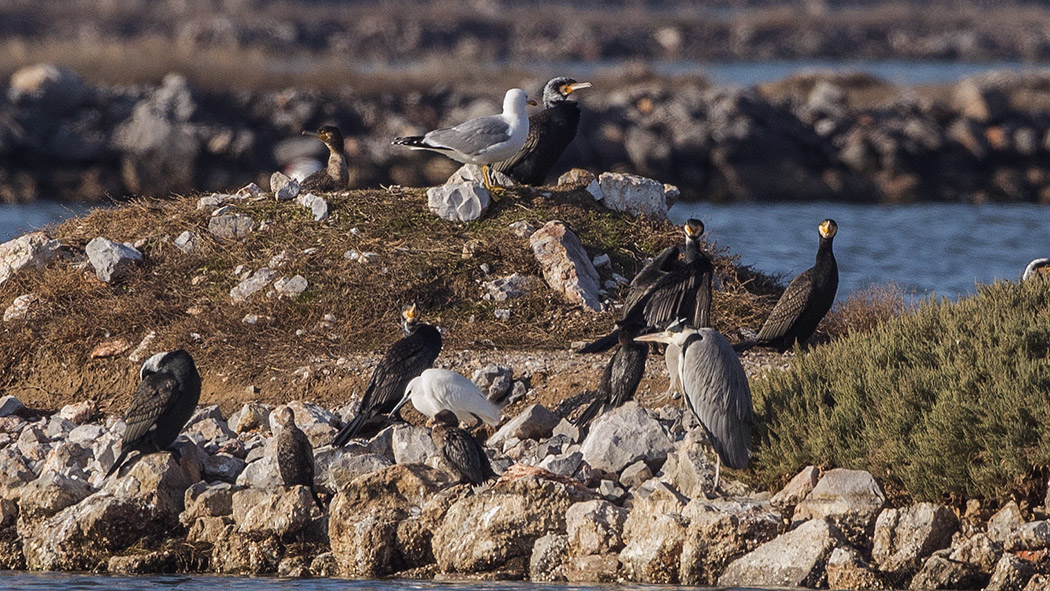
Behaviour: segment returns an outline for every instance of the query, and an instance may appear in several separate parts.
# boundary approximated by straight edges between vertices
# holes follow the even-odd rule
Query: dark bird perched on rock
[[[687,406],[700,423],[717,455],[714,488],[718,488],[720,467],[722,463],[734,469],[746,469],[750,459],[753,416],[752,398],[745,370],[729,343],[720,333],[710,328],[694,329],[677,324],[665,331],[636,337],[640,342],[657,342],[675,345],[679,356],[677,366]]]
[[[838,270],[832,247],[833,240],[837,232],[837,225],[832,219],[825,219],[818,225],[819,243],[814,266],[802,272],[791,281],[769,315],[755,339],[742,341],[733,345],[734,350],[741,352],[756,346],[772,347],[782,353],[793,346],[796,342],[803,343],[811,336],[834,302],[838,284]]]
[[[493,170],[504,173],[520,183],[527,185],[543,185],[550,171],[564,151],[575,138],[580,118],[580,109],[576,100],[570,100],[570,95],[576,91],[591,87],[590,83],[577,81],[567,77],[559,77],[548,81],[543,92],[543,104],[545,109],[529,118],[529,130],[523,147],[512,157],[494,165]]]
[[[316,491],[314,484],[314,459],[313,448],[306,434],[296,425],[292,409],[286,405],[277,409],[274,416],[280,429],[276,441],[276,456],[279,475],[284,485],[289,487],[299,485],[307,487],[310,491],[316,505],[323,512],[324,506]]]
[[[340,191],[346,189],[349,183],[348,160],[346,156],[343,135],[337,126],[326,125],[320,128],[317,132],[303,131],[302,134],[318,138],[327,146],[330,152],[326,168],[316,171],[303,180],[300,184],[303,191]]]
[[[673,246],[667,248],[635,275],[630,284],[620,324],[636,324],[660,330],[679,319],[684,319],[689,326],[709,327],[712,283],[714,270],[711,260],[699,245],[699,240],[704,231],[704,224],[698,219],[688,219],[684,225],[685,245],[683,261],[678,259],[679,247]],[[617,343],[619,327],[609,334],[581,348],[579,353],[595,353],[607,350]]]
[[[126,425],[120,453],[113,465],[106,474],[107,478],[119,469],[133,450],[145,454],[167,450],[173,443],[195,410],[198,403],[201,389],[201,380],[191,356],[184,349],[155,354],[144,362],[140,370],[140,382],[124,418]]]
[[[493,190],[487,170],[489,166],[513,156],[523,147],[529,130],[529,121],[526,111],[526,104],[534,104],[521,89],[513,88],[505,93],[502,114],[475,118],[450,128],[444,128],[431,131],[422,136],[397,137],[392,143],[396,145],[404,145],[414,150],[428,150],[437,152],[462,163],[481,165],[486,188]]]
[[[634,340],[645,327],[638,323],[619,325],[618,336],[619,346],[606,367],[601,379],[595,398],[580,415],[575,423],[577,427],[584,428],[598,414],[620,406],[633,397],[644,374],[649,345]]]
[[[466,483],[474,486],[479,485],[497,476],[493,470],[489,459],[480,443],[469,433],[459,427],[459,420],[451,410],[442,410],[434,416],[435,425],[432,430],[432,439],[440,455],[455,472],[459,479],[458,484]]]
[[[431,366],[442,348],[442,338],[438,329],[419,320],[419,313],[415,304],[411,304],[402,311],[402,329],[405,336],[393,344],[374,371],[364,393],[356,416],[338,433],[333,441],[333,446],[341,446],[354,437],[369,423],[377,419],[384,420],[383,415],[391,414],[403,396],[409,382]]]

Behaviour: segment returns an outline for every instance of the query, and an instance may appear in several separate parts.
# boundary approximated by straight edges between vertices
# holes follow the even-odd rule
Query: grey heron
[[[201,379],[190,354],[184,350],[156,353],[145,361],[140,369],[140,383],[124,416],[125,426],[120,453],[107,473],[106,478],[116,472],[125,461],[132,450],[145,454],[166,450],[172,445],[196,408],[201,390]]]
[[[819,243],[814,266],[801,273],[791,281],[767,318],[755,339],[742,341],[733,345],[734,350],[741,352],[756,346],[773,347],[783,353],[797,342],[803,343],[811,336],[834,302],[838,284],[838,270],[832,247],[834,237],[837,233],[837,225],[832,219],[825,219],[818,225]]]
[[[636,337],[635,341],[673,344],[680,349],[677,367],[687,406],[700,423],[717,455],[714,488],[718,487],[721,462],[733,469],[746,469],[750,458],[753,417],[752,398],[746,373],[731,345],[720,333],[710,328],[695,329],[677,325],[668,330]]]

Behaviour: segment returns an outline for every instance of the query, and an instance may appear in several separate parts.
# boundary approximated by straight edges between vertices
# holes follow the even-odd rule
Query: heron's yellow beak
[[[666,344],[671,342],[671,333],[664,331],[662,332],[652,333],[636,337],[633,341],[640,342],[657,342]]]

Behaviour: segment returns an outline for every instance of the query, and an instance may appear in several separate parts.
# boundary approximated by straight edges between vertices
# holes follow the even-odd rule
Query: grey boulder
[[[108,283],[121,280],[133,269],[135,265],[144,261],[141,253],[133,247],[111,241],[103,237],[96,237],[86,245],[85,250],[88,259],[95,271],[96,276],[102,281]]]

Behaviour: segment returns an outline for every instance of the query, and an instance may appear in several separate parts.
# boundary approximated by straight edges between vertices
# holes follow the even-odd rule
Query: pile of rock
[[[317,509],[305,487],[282,488],[275,467],[271,405],[248,403],[226,419],[215,406],[199,408],[170,453],[153,454],[132,461],[107,481],[102,476],[114,461],[123,421],[98,415],[92,402],[68,405],[52,416],[36,416],[11,397],[0,398],[0,567],[138,573],[182,570],[245,574],[279,573],[286,576],[431,577],[439,573],[547,581],[676,583],[748,587],[794,586],[869,589],[910,587],[914,589],[985,588],[1000,591],[1046,589],[1046,554],[1050,549],[1050,525],[1044,521],[1025,522],[1016,504],[1010,503],[985,523],[960,518],[947,507],[925,502],[893,509],[869,472],[806,468],[778,493],[752,492],[739,482],[724,482],[720,495],[713,495],[713,465],[699,429],[675,407],[649,411],[631,402],[596,419],[585,439],[568,421],[535,404],[506,422],[485,444],[501,479],[476,490],[452,485],[425,427],[395,424],[368,440],[333,449],[328,444],[341,424],[340,414],[309,403],[290,402],[295,418],[315,446],[316,486],[331,501],[327,515]],[[478,372],[489,387],[498,386],[499,370]]]

